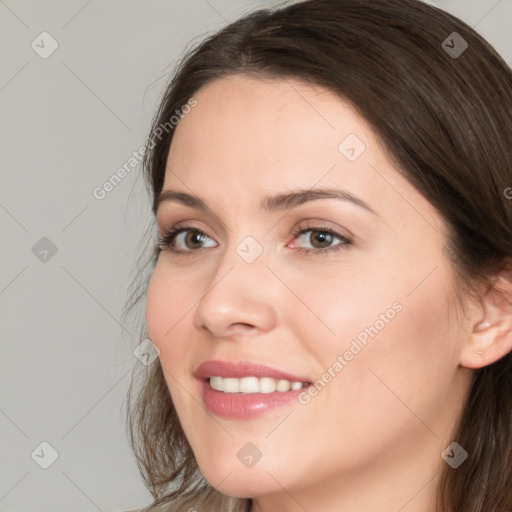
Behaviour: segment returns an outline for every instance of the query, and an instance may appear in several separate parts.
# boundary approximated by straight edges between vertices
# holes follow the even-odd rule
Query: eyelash
[[[335,245],[325,249],[295,248],[299,253],[307,255],[315,253],[317,255],[319,254],[327,256],[328,253],[332,253],[343,249],[352,244],[352,240],[331,228],[326,226],[309,224],[305,227],[300,227],[292,231],[292,234],[295,240],[300,235],[311,231],[312,232],[326,233],[341,240],[341,242]]]
[[[295,240],[298,236],[310,231],[317,232],[326,233],[340,239],[340,243],[326,249],[295,248],[299,253],[307,255],[314,253],[317,254],[327,255],[326,253],[335,252],[352,245],[352,240],[332,229],[326,226],[309,225],[306,227],[299,227],[291,233]],[[184,251],[173,248],[172,244],[177,236],[183,232],[189,231],[205,237],[210,238],[205,232],[195,227],[184,225],[185,226],[174,227],[168,230],[165,234],[158,237],[158,245],[157,252],[161,251],[163,247],[170,250],[173,254],[189,255],[199,250],[190,250]]]

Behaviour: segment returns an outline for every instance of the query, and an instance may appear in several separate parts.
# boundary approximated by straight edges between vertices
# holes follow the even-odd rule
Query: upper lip
[[[257,363],[228,361],[212,360],[203,363],[198,367],[194,373],[196,378],[204,380],[214,376],[218,376],[226,378],[239,378],[251,376],[260,377],[269,377],[278,380],[287,380],[293,382],[310,382],[308,379],[275,369],[271,367]]]

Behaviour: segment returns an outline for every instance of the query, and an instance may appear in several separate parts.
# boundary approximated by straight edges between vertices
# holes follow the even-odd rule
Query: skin
[[[253,511],[373,512],[382,511],[426,512],[433,510],[434,489],[444,463],[440,453],[454,440],[449,435],[461,411],[473,374],[472,369],[494,361],[509,350],[509,342],[485,351],[495,338],[478,326],[492,309],[471,302],[464,316],[456,299],[454,273],[445,249],[444,221],[430,203],[398,172],[368,125],[345,101],[326,90],[293,80],[265,80],[235,75],[212,82],[194,95],[199,104],[179,122],[169,154],[163,190],[173,189],[199,196],[210,208],[206,213],[175,202],[163,202],[156,213],[160,234],[181,222],[207,232],[202,245],[175,238],[177,248],[190,253],[173,253],[168,246],[162,250],[149,285],[146,316],[150,337],[160,351],[160,362],[181,423],[204,477],[221,492],[233,496],[254,498]],[[219,418],[205,410],[194,371],[202,362],[215,359],[261,363],[315,381],[349,348],[356,335],[376,322],[395,302],[403,307],[336,375],[306,406],[295,402],[249,420]],[[342,188],[369,204],[375,214],[345,200],[319,199],[285,211],[263,212],[259,204],[265,196],[297,189]],[[338,251],[322,253],[314,231],[293,237],[294,228],[330,227],[353,240]],[[250,265],[240,257],[235,248],[249,235],[264,249],[261,255]],[[364,143],[365,151],[352,162],[337,147],[351,133]],[[249,441],[258,447],[263,456],[251,469],[242,464],[236,453]],[[298,248],[310,248],[313,252],[301,255]],[[340,245],[340,239],[334,238],[330,246]]]

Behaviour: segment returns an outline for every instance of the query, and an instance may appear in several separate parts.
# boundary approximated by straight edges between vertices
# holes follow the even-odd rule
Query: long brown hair
[[[497,274],[509,270],[508,279],[512,280],[512,115],[512,72],[496,51],[468,25],[446,12],[416,0],[310,0],[274,9],[261,9],[241,18],[199,44],[182,59],[166,89],[150,133],[143,167],[154,202],[162,189],[167,158],[174,130],[162,134],[161,128],[201,87],[222,76],[237,74],[275,78],[295,78],[327,88],[348,101],[371,126],[399,171],[437,208],[449,231],[447,250],[460,281],[459,294],[474,292],[476,283],[492,287]],[[474,371],[473,385],[452,437],[470,454],[468,460],[455,471],[446,464],[437,489],[438,511],[469,512],[500,512],[512,510],[512,352],[494,364]],[[228,498],[212,488],[199,472],[194,455],[183,432],[167,388],[160,362],[156,360],[145,372],[134,403],[128,407],[129,437],[144,481],[158,504],[175,503],[168,510],[184,510],[205,503],[215,510],[248,510],[252,500]],[[134,290],[127,311],[143,299],[147,278]],[[156,264],[156,251],[147,267]],[[135,377],[128,393],[132,399]]]

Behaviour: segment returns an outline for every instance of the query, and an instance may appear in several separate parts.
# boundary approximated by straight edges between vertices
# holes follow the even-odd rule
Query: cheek
[[[163,346],[162,342],[166,332],[172,325],[172,318],[168,317],[172,314],[172,308],[170,307],[172,300],[170,296],[168,288],[165,284],[164,276],[157,263],[150,280],[147,292],[146,307],[146,324],[150,338],[155,345],[162,351]]]
[[[191,288],[186,286],[174,272],[170,272],[162,261],[156,265],[148,287],[146,305],[146,324],[150,339],[160,352],[159,358],[165,379],[175,407],[178,412],[186,408],[186,399],[188,395],[182,392],[182,386],[190,376],[185,373],[185,369],[190,367],[191,345],[185,341],[189,338],[186,331],[192,312],[192,306],[198,300],[193,295]]]
[[[146,323],[149,336],[154,345],[160,350],[160,360],[165,370],[172,374],[184,367],[183,362],[187,361],[190,344],[184,342],[187,338],[185,330],[187,325],[190,324],[194,305],[197,301],[197,297],[192,286],[187,286],[179,276],[172,272],[163,264],[157,263],[150,281],[147,292],[146,309]]]
[[[453,282],[450,268],[440,260],[436,272],[423,281],[432,269],[427,266],[408,273],[407,279],[399,279],[401,268],[390,264],[385,271],[346,272],[343,277],[324,278],[303,286],[301,298],[316,314],[316,318],[311,311],[298,315],[295,309],[289,313],[295,317],[294,328],[297,339],[301,339],[318,362],[320,380],[330,381],[312,401],[330,417],[337,430],[341,425],[349,430],[346,434],[371,438],[375,421],[380,424],[382,431],[388,430],[389,435],[403,427],[412,428],[419,424],[412,410],[429,424],[436,424],[435,415],[445,397],[458,366],[458,345]],[[353,432],[350,424],[358,426],[358,432]],[[351,424],[342,419],[352,417]],[[331,375],[321,376],[330,370]]]
[[[146,309],[146,322],[151,339],[156,346],[161,350],[164,348],[163,343],[164,339],[169,338],[179,326],[181,317],[185,320],[184,316],[187,310],[194,304],[188,296],[192,294],[180,283],[180,279],[167,269],[164,263],[159,260],[156,265],[150,280],[147,292]]]
[[[308,343],[308,349],[314,353],[324,353],[331,358],[350,349],[351,341],[356,338],[363,343],[371,339],[375,333],[386,330],[398,314],[396,309],[403,309],[400,300],[403,294],[398,280],[385,278],[388,273],[376,271],[373,265],[355,267],[341,262],[338,267],[329,271],[313,270],[309,273],[315,278],[310,278],[304,270],[296,272],[282,272],[284,279],[296,293],[297,298],[288,295],[287,302],[283,301],[282,307],[288,316],[287,325],[294,329],[295,339]],[[331,361],[322,359],[321,364],[326,365]]]

